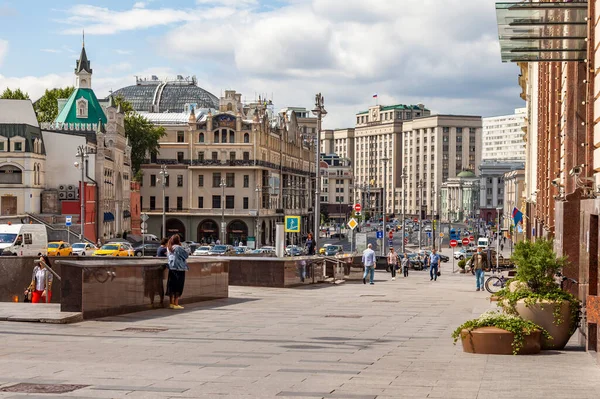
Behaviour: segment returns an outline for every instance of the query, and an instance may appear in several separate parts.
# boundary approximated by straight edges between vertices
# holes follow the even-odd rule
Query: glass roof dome
[[[122,88],[113,92],[113,96],[121,96],[127,101],[131,103],[135,111],[141,112],[172,113],[176,113],[188,111],[190,105],[195,105],[196,109],[208,108],[213,109],[219,109],[219,99],[211,93],[197,86],[197,81],[195,76],[184,78],[180,75],[174,80],[161,80],[154,76],[150,79],[144,79],[136,78],[136,84]]]

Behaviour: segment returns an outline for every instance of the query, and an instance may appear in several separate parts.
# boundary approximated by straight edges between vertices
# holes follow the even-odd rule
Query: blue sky
[[[94,70],[93,86],[99,96],[135,82],[134,76],[197,75],[200,86],[219,96],[222,90],[237,89],[249,101],[259,92],[272,96],[277,106],[311,106],[316,92],[323,92],[329,112],[324,127],[347,127],[353,124],[354,114],[372,104],[372,94],[378,92],[380,103],[424,103],[435,112],[461,114],[496,115],[508,113],[524,104],[518,97],[517,67],[500,62],[493,0],[371,0],[247,0],[53,1],[29,1],[0,0],[0,89],[22,87],[35,99],[47,88],[72,84],[74,63],[81,49],[81,31],[86,30],[86,49]]]

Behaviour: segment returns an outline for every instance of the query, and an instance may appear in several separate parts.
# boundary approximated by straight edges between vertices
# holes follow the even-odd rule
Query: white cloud
[[[50,74],[42,76],[7,77],[0,74],[0,88],[4,89],[7,87],[13,89],[13,90],[19,88],[23,91],[28,93],[31,99],[35,101],[42,96],[45,90],[59,87],[63,87],[73,85],[74,79],[73,74],[64,73],[66,74]]]
[[[115,52],[120,55],[131,55],[132,53],[132,51],[128,50],[116,49]]]
[[[196,0],[197,5],[205,5],[214,6],[221,5],[219,6],[238,7],[243,7],[254,6],[258,4],[258,0]]]
[[[0,39],[0,66],[2,65],[3,61],[4,58],[8,51],[9,42],[6,40]]]
[[[144,8],[146,7],[146,3],[141,1],[137,2],[133,5],[133,8]]]
[[[42,49],[39,51],[50,53],[61,53],[62,51],[58,49]]]

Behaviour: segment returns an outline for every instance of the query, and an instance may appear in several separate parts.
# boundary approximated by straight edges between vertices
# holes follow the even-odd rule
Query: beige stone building
[[[337,154],[340,158],[344,158],[352,160],[355,158],[355,128],[346,128],[348,129],[325,130],[321,131],[321,154]]]
[[[356,116],[356,125],[354,131],[354,164],[355,186],[360,192],[361,202],[365,211],[371,214],[380,214],[381,210],[384,181],[387,185],[386,192],[387,201],[386,208],[388,214],[401,212],[398,194],[401,188],[402,162],[402,140],[403,124],[414,119],[429,115],[430,111],[426,109],[424,105],[399,105],[385,106],[378,105],[370,107],[367,111],[359,112]],[[384,158],[389,159],[386,170],[384,170],[385,165]]]
[[[327,213],[331,222],[343,225],[349,220],[349,216],[352,211],[352,206],[354,202],[354,189],[353,185],[354,181],[353,171],[353,167],[351,159],[343,158],[336,154],[321,154],[321,213]]]
[[[427,215],[438,214],[440,209],[444,208],[444,204],[437,205],[436,196],[439,196],[442,183],[450,178],[456,177],[460,172],[468,170],[478,174],[477,166],[481,160],[482,117],[478,116],[432,115],[404,122],[402,127],[403,135],[403,163],[406,167],[407,176],[406,185],[406,213],[411,216],[427,218]]]
[[[297,117],[296,109],[289,108],[275,114],[271,104],[261,99],[255,103],[246,105],[241,102],[241,94],[227,90],[219,102],[219,109],[195,109],[192,105],[188,111],[177,113],[140,113],[154,123],[165,127],[167,134],[160,142],[160,155],[150,158],[143,167],[142,209],[149,214],[148,231],[161,235],[178,233],[187,240],[210,242],[219,239],[230,244],[241,242],[258,246],[274,243],[276,222],[282,222],[285,215],[302,215],[302,234],[312,230],[312,215],[311,174],[315,164],[308,137],[314,122],[307,112]],[[169,175],[165,181],[165,202],[162,201],[161,165],[167,165]],[[161,228],[163,206],[166,211],[166,233]]]

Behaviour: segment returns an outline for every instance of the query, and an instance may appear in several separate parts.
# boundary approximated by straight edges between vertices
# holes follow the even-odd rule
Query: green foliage
[[[516,355],[523,346],[525,337],[539,329],[545,338],[552,339],[547,331],[541,327],[530,321],[524,320],[516,315],[501,313],[497,311],[491,310],[482,314],[479,318],[470,320],[459,326],[452,334],[455,344],[461,336],[462,329],[466,329],[470,332],[478,328],[485,327],[496,327],[510,332],[514,334],[514,339],[512,344],[513,352]]]
[[[518,243],[511,258],[513,262],[517,265],[517,271],[516,280],[521,281],[528,284],[532,291],[541,293],[549,290],[551,291],[556,289],[556,284],[553,277],[566,265],[566,258],[558,258],[553,249],[553,242],[549,240],[539,239],[534,242],[530,241],[523,241]]]
[[[34,103],[34,107],[39,122],[53,122],[59,114],[58,106],[58,99],[65,99],[69,98],[75,89],[74,87],[70,86],[63,88],[46,89],[44,95]]]
[[[126,115],[128,115],[134,112],[134,111],[133,107],[131,103],[125,100],[123,96],[119,94],[118,96],[114,97],[115,102],[116,106],[121,105],[121,111]]]
[[[130,113],[125,116],[125,133],[128,138],[132,148],[131,157],[133,174],[136,175],[140,170],[143,163],[146,158],[146,154],[157,155],[160,147],[159,142],[160,138],[166,135],[164,127],[154,125],[144,117],[134,113]]]
[[[458,262],[458,267],[462,269],[465,269],[467,260],[465,259],[463,259]]]
[[[24,92],[21,91],[21,89],[11,90],[11,89],[7,87],[2,93],[0,96],[0,99],[8,99],[25,100],[29,99],[29,97],[28,93]]]

